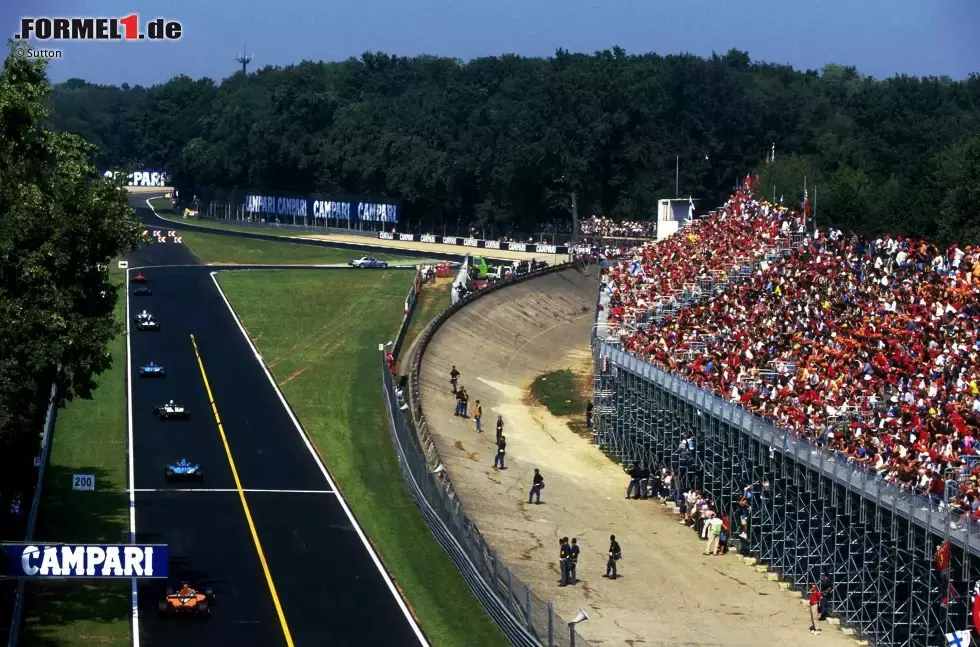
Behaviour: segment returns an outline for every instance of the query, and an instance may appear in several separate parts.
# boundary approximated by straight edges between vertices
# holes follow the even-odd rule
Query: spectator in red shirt
[[[809,596],[809,606],[811,622],[810,630],[811,634],[820,633],[820,630],[817,625],[815,613],[822,599],[822,594],[819,589],[818,584],[815,583],[811,585]]]

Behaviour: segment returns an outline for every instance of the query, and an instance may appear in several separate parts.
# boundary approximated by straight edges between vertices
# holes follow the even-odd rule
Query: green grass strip
[[[57,413],[35,538],[42,542],[128,543],[126,388],[126,354],[125,333],[111,341],[108,349],[112,356],[112,368],[97,378],[98,385],[91,400],[75,400]],[[125,646],[131,643],[130,582],[63,582],[29,583],[27,590],[24,624],[20,644],[36,646]],[[115,314],[119,322],[125,322],[125,272],[114,265],[110,267],[110,280],[120,288]],[[95,492],[72,491],[72,474],[91,474],[95,476]]]

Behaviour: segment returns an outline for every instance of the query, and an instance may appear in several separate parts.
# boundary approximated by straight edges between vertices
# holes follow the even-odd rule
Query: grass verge
[[[428,283],[423,286],[421,296],[409,325],[400,354],[401,358],[398,363],[397,371],[401,376],[407,368],[413,344],[418,336],[430,322],[451,304],[451,287],[453,280],[452,276],[445,278],[437,278],[434,283]]]
[[[338,264],[345,265],[349,259],[359,257],[360,253],[334,248],[274,241],[220,235],[194,231],[182,231],[180,235],[187,246],[201,262],[208,264],[239,265],[247,264],[288,265],[327,265]],[[401,258],[381,255],[375,257],[389,262],[420,263],[420,259]],[[372,269],[365,269],[364,272],[377,271]]]
[[[591,436],[590,431],[586,426],[585,415],[586,404],[591,392],[590,385],[581,376],[577,376],[571,369],[562,369],[539,375],[531,384],[529,390],[533,399],[547,408],[552,415],[563,418],[570,429],[577,434]]]
[[[112,357],[112,367],[100,376],[92,400],[74,400],[57,413],[35,538],[46,542],[117,543],[128,541],[126,438],[126,396],[125,387],[126,349],[124,332],[111,342],[108,349]],[[71,646],[76,645],[125,646],[130,644],[130,585],[129,581],[89,583],[67,581],[28,585],[21,644],[41,646]],[[125,322],[125,271],[110,265],[110,280],[120,288],[115,313],[117,320]],[[93,492],[74,492],[71,485],[72,474],[93,474],[97,490]]]
[[[350,272],[297,271],[225,273],[217,275],[220,283],[320,453],[433,645],[504,645],[508,642],[470,591],[444,550],[436,543],[405,488],[393,448],[380,388],[378,343],[392,339],[402,316],[404,297],[414,277],[412,271]],[[323,312],[334,314],[325,324]]]

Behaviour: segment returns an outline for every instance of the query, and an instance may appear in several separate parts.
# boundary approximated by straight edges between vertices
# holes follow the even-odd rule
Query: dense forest
[[[655,214],[656,200],[675,194],[675,158],[680,157],[679,195],[698,198],[703,209],[717,206],[746,173],[759,174],[763,193],[799,205],[805,176],[821,223],[870,232],[914,233],[943,241],[980,241],[980,75],[965,79],[896,77],[879,81],[837,64],[815,71],[750,61],[749,54],[735,50],[706,59],[690,56],[629,55],[619,48],[586,56],[559,51],[552,58],[492,57],[468,62],[432,57],[402,58],[374,52],[339,63],[312,63],[235,74],[221,83],[182,76],[153,88],[95,86],[76,79],[57,86],[52,98],[54,128],[80,134],[101,148],[100,164],[167,168],[179,186],[207,199],[251,189],[265,192],[357,194],[401,199],[414,226],[439,228],[443,221],[479,223],[498,233],[539,231],[546,223],[570,221],[570,192],[577,193],[580,215],[600,214],[618,219],[648,219]],[[775,164],[764,164],[774,144]]]

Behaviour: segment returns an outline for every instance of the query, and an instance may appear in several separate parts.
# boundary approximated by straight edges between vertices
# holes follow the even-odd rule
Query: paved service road
[[[139,645],[411,645],[426,644],[413,620],[296,425],[211,278],[212,268],[201,267],[184,245],[171,240],[142,247],[128,262],[148,277],[152,297],[129,296],[129,320],[145,308],[161,322],[162,330],[140,332],[130,325],[132,445],[131,449],[137,542],[169,544],[172,587],[184,582],[213,589],[216,597],[210,621],[157,617],[156,607],[168,583],[145,579],[138,587]],[[201,465],[205,480],[197,484],[170,484],[164,477],[165,464],[183,457]],[[191,420],[159,421],[152,413],[153,406],[170,400],[191,410]],[[165,379],[139,379],[138,366],[151,360],[166,366]],[[140,196],[130,198],[143,220],[154,218]]]

